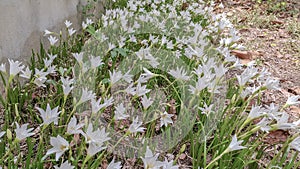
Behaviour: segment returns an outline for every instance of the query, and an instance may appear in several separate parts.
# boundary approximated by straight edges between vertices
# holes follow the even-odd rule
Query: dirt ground
[[[276,79],[280,81],[281,90],[279,91],[265,92],[262,101],[265,104],[269,104],[273,102],[279,104],[284,104],[289,96],[294,95],[300,95],[300,0],[220,0],[216,3],[222,3],[224,6],[223,12],[227,12],[227,17],[231,20],[235,27],[240,33],[241,38],[240,43],[245,46],[247,51],[256,53],[255,58],[254,58],[259,67],[268,69]],[[288,111],[293,121],[300,118],[300,106],[293,106]]]

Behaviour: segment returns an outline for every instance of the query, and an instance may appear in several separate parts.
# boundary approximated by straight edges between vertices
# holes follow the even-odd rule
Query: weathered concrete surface
[[[15,59],[24,60],[31,56],[31,48],[36,50],[39,48],[39,44],[41,40],[47,44],[47,39],[43,36],[43,32],[46,28],[52,31],[57,31],[63,28],[63,24],[66,19],[70,19],[74,27],[78,29],[81,22],[78,11],[80,5],[86,2],[81,0],[0,0],[0,61],[2,61],[6,58],[11,58]]]

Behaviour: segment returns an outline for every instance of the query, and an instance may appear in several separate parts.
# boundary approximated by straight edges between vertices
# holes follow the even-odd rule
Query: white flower
[[[142,103],[144,109],[148,109],[148,106],[149,108],[152,104],[153,102],[150,97],[149,100],[145,94],[142,98],[141,104]]]
[[[96,154],[101,151],[105,149],[107,147],[102,147],[103,143],[99,144],[95,143],[91,142],[93,143],[90,143],[88,148],[87,151],[87,155],[90,157],[94,156]]]
[[[134,95],[138,96],[138,97],[142,96],[151,91],[150,89],[146,89],[147,86],[146,85],[142,86],[141,87],[141,83],[138,83],[135,89]]]
[[[78,103],[76,104],[78,105],[85,102],[90,100],[94,98],[95,98],[95,93],[92,91],[88,91],[88,89],[87,88],[83,88],[82,91],[81,97]]]
[[[246,148],[246,147],[239,145],[244,141],[238,141],[236,136],[235,134],[232,138],[232,140],[227,150],[229,152],[242,149]]]
[[[208,86],[208,85],[205,80],[204,78],[198,78],[198,80],[195,86],[195,87],[191,85],[189,85],[189,89],[190,87],[189,91],[193,94],[197,94],[202,91],[202,90]]]
[[[70,86],[73,84],[74,80],[75,79],[70,79],[68,76],[67,78],[61,77],[62,86],[64,95],[65,97],[72,91],[73,87],[74,86]]]
[[[99,57],[101,56],[97,56],[97,57],[91,55],[89,58],[91,63],[91,69],[94,69],[104,64],[102,61],[103,60]]]
[[[130,70],[124,74],[122,78],[124,80],[128,83],[131,83],[132,81],[132,77],[134,76],[130,74]]]
[[[93,22],[91,19],[87,18],[85,23],[85,21],[82,22],[82,26],[84,30],[85,29],[88,28],[86,27],[92,24]]]
[[[264,115],[265,114],[266,114],[262,108],[261,110],[261,106],[252,106],[252,107],[248,116],[249,119],[254,119]]]
[[[77,31],[73,28],[69,28],[71,29],[68,29],[69,36],[71,36]]]
[[[48,68],[52,63],[57,56],[57,55],[48,54],[49,58],[50,59],[44,58],[46,59],[43,59],[45,67]]]
[[[38,77],[40,78],[35,78],[34,83],[39,87],[45,87],[47,86],[43,83],[45,83],[47,79],[46,77]]]
[[[59,111],[58,113],[58,106],[51,110],[51,108],[48,102],[47,106],[46,111],[38,107],[36,108],[40,113],[43,120],[43,123],[40,125],[48,125],[52,123],[53,121],[57,126],[58,122],[58,117],[59,119],[58,115],[62,112]]]
[[[125,114],[126,109],[125,108],[122,102],[121,104],[120,104],[115,107],[115,112],[114,110],[115,115],[115,119],[118,120],[120,120],[125,119],[129,117],[129,115]]]
[[[300,136],[299,136],[293,140],[290,144],[291,148],[292,148],[300,152]]]
[[[176,70],[170,70],[168,73],[175,77],[177,80],[181,80],[185,81],[190,79],[190,77],[186,75],[186,71],[182,68],[184,67],[178,68],[177,66]]]
[[[284,112],[281,113],[276,116],[276,115],[274,116],[277,121],[277,123],[270,126],[273,127],[274,129],[278,129],[285,130],[292,129],[296,128],[296,127],[294,123],[290,123],[288,122],[289,116],[290,115]]]
[[[79,53],[72,53],[73,57],[77,60],[78,63],[82,65],[83,63],[83,54],[85,53],[81,52]]]
[[[261,130],[265,132],[269,132],[271,129],[271,127],[269,126],[271,122],[268,118],[263,118],[260,122],[256,124],[256,125],[260,127],[260,131]]]
[[[57,162],[61,156],[65,151],[69,149],[69,145],[68,141],[63,138],[59,135],[56,137],[51,137],[50,140],[50,144],[54,147],[50,149],[49,149],[46,154],[46,156],[54,153],[56,154],[56,157],[55,158]]]
[[[209,115],[212,110],[212,109],[214,105],[212,104],[209,106],[206,105],[208,104],[204,103],[204,107],[202,108],[203,107],[199,107],[199,109],[201,112],[201,114]]]
[[[21,65],[22,63],[18,61],[14,61],[10,59],[8,59],[10,67],[10,71],[8,72],[10,72],[10,76],[14,77],[16,75],[22,71],[25,67],[24,65]]]
[[[28,68],[30,67],[26,67],[25,71],[23,70],[22,69],[22,74],[20,76],[27,79],[30,79],[32,73],[30,69]]]
[[[145,155],[144,159],[142,156],[142,160],[144,164],[144,168],[147,169],[158,169],[162,166],[162,162],[158,161],[157,160],[157,159],[159,155],[160,154],[153,155],[152,151],[151,151],[148,146],[145,154]]]
[[[169,163],[166,158],[165,160],[162,164],[163,169],[179,169],[179,166],[177,165],[174,166],[173,164],[174,162],[172,159]]]
[[[97,101],[94,97],[92,100],[91,98],[92,113],[92,114],[96,114],[98,112],[104,107],[105,107],[105,105],[100,103],[102,99],[100,97]]]
[[[50,35],[50,37],[48,37],[48,39],[50,43],[51,46],[55,45],[55,43],[59,40],[57,38]]]
[[[109,164],[107,167],[107,169],[121,169],[122,168],[121,163],[122,162],[114,162],[115,159],[113,159]]]
[[[300,100],[299,102],[300,95],[295,95],[297,96],[293,96],[289,97],[286,103],[286,107],[287,106],[295,105],[300,103]]]
[[[2,63],[0,66],[0,71],[6,73],[6,63]]]
[[[104,142],[109,140],[111,138],[107,136],[110,134],[108,133],[106,133],[104,128],[103,127],[100,131],[99,127],[96,131],[93,131],[93,127],[92,124],[89,124],[87,130],[85,134],[84,132],[84,136],[85,138],[87,143],[89,144],[94,143],[98,145],[102,145]]]
[[[144,73],[141,75],[145,77],[145,79],[149,79],[155,76],[155,74],[151,72],[151,71],[146,68],[143,67],[143,69],[145,73]]]
[[[144,132],[145,128],[140,126],[143,125],[141,124],[143,123],[138,121],[138,117],[136,117],[133,121],[131,125],[129,127],[128,131],[131,133]]]
[[[44,29],[44,36],[46,36],[49,35],[54,33],[50,31],[46,29],[45,31]]]
[[[68,28],[73,24],[68,20],[67,20],[64,22],[67,28]]]
[[[112,85],[119,81],[122,77],[123,76],[121,71],[117,71],[117,73],[114,69],[113,72],[109,71],[110,79],[110,81]]]
[[[269,77],[266,81],[264,86],[268,89],[280,90],[278,89],[280,89],[279,84],[279,80],[274,79],[270,78]]]
[[[56,166],[53,167],[56,169],[72,169],[75,167],[73,166],[72,165],[67,162],[69,161],[65,161],[63,164],[62,163],[60,167]]]
[[[27,129],[28,125],[29,125],[28,123],[21,125],[21,128],[18,123],[16,123],[16,127],[15,131],[16,135],[16,139],[20,141],[24,139],[33,135],[35,134],[33,133],[30,132],[34,129],[32,128]]]
[[[160,126],[160,127],[165,126],[167,127],[169,123],[172,124],[173,124],[173,122],[171,118],[173,115],[169,114],[165,111],[162,115],[161,113]]]
[[[1,133],[0,131],[0,138],[2,138],[3,136],[6,132],[2,131]],[[0,139],[0,144],[2,140]]]
[[[85,125],[83,124],[77,124],[77,120],[76,117],[72,117],[69,123],[68,124],[67,129],[67,133],[72,134],[81,134],[79,133],[83,134],[83,131],[80,129]]]
[[[108,107],[112,105],[114,101],[114,98],[112,97],[108,98],[109,99],[105,98],[104,99],[104,104],[103,102],[104,106],[104,107]]]
[[[1,132],[0,133],[0,138],[4,136],[3,135],[6,133],[3,131]]]

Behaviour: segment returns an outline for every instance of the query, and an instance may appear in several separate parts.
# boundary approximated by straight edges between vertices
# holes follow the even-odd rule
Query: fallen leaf
[[[252,58],[252,56],[251,52],[246,51],[232,50],[231,53],[232,54],[241,59],[247,59],[251,60]]]
[[[280,20],[272,20],[271,23],[273,24],[277,24],[281,25],[285,23],[284,22]]]
[[[186,154],[182,153],[179,157],[180,160],[184,160],[186,158]]]
[[[293,114],[297,114],[300,115],[300,108],[296,106],[290,106],[290,110]]]
[[[288,131],[280,130],[277,130],[269,132],[269,134],[267,135],[263,141],[266,143],[273,144],[283,143],[287,141],[287,139],[289,136],[289,135]]]
[[[288,92],[293,94],[296,95],[300,95],[300,86],[295,86],[297,87],[294,87],[290,89],[288,89]]]

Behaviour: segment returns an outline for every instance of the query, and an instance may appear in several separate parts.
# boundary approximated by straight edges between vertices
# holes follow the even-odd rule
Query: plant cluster
[[[122,168],[128,158],[135,159],[134,165],[146,168],[156,168],[173,169],[189,165],[195,168],[247,168],[271,167],[294,168],[300,165],[296,160],[300,150],[299,121],[293,122],[289,121],[289,116],[284,110],[291,105],[299,104],[299,96],[291,96],[282,107],[273,104],[261,106],[259,99],[263,90],[278,90],[278,81],[274,80],[266,70],[257,70],[254,61],[244,65],[235,57],[230,54],[231,49],[240,49],[238,33],[224,14],[214,14],[213,9],[223,7],[196,1],[156,0],[129,0],[126,4],[122,1],[111,2],[111,7],[97,20],[86,19],[82,24],[82,30],[74,30],[70,21],[65,21],[66,29],[58,33],[46,30],[45,35],[49,40],[50,48],[46,51],[41,44],[40,54],[33,54],[30,65],[26,66],[18,61],[10,60],[0,65],[1,77],[4,90],[0,98],[4,120],[2,126],[0,149],[0,166],[11,168],[42,168],[46,167],[65,168],[97,168],[101,166],[111,169]],[[274,150],[276,154],[267,164],[260,162],[265,156],[264,152],[269,145],[263,141],[269,133],[278,130],[290,131],[294,133],[285,143],[278,143],[280,150]],[[180,164],[179,154],[185,153],[192,159],[186,164]],[[175,154],[174,158],[166,158],[165,153]]]

